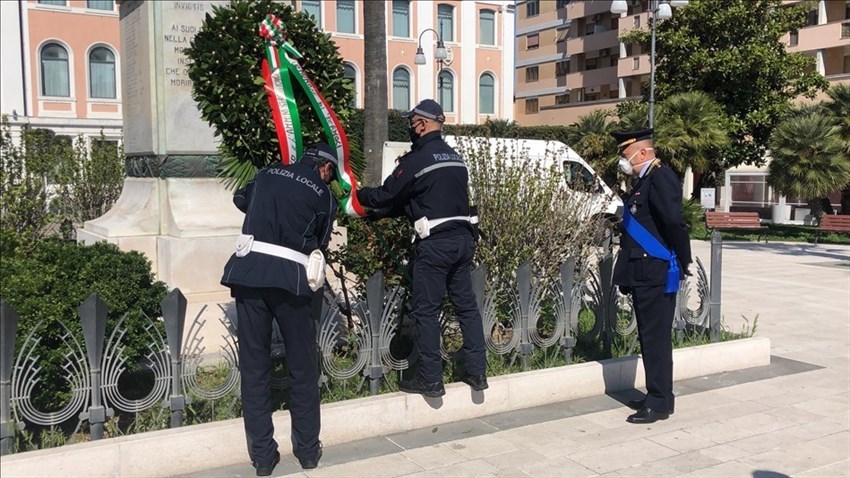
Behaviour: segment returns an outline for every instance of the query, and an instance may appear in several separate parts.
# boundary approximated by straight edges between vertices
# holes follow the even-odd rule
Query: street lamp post
[[[437,45],[435,50],[434,57],[439,66],[437,71],[438,93],[440,88],[439,83],[441,81],[440,77],[444,64],[449,66],[451,62],[446,60],[448,57],[447,50],[440,34],[435,30],[431,28],[427,28],[420,33],[418,40],[418,46],[413,63],[420,66],[426,64],[426,58],[421,44],[422,36],[427,32],[433,32],[437,39]]]
[[[650,7],[649,11],[652,13],[651,32],[650,73],[649,117],[649,127],[654,128],[655,87],[655,59],[656,27],[657,21],[672,18],[672,7],[679,7],[688,5],[688,0],[650,0]],[[626,0],[613,0],[609,11],[613,14],[623,14],[628,12],[628,6]]]

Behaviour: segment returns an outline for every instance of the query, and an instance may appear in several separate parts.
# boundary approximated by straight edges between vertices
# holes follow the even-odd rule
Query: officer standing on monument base
[[[243,414],[249,454],[258,476],[269,476],[280,459],[277,442],[273,438],[272,410],[270,385],[272,320],[276,320],[283,337],[286,353],[286,364],[291,382],[290,408],[292,451],[304,469],[316,468],[322,454],[320,438],[320,396],[316,341],[316,322],[313,316],[313,301],[322,299],[318,291],[324,283],[324,260],[321,252],[328,246],[338,204],[327,184],[334,178],[338,160],[335,152],[327,144],[321,143],[307,148],[299,162],[289,165],[275,164],[261,169],[249,184],[235,193],[234,203],[245,215],[237,250],[225,266],[221,283],[231,288],[231,295],[236,299],[239,360]]]
[[[652,128],[640,131],[612,134],[618,144],[621,170],[628,175],[635,176],[633,186],[624,198],[623,234],[612,280],[624,292],[631,294],[636,318],[646,380],[647,394],[644,399],[630,401],[629,406],[638,411],[626,420],[631,423],[646,424],[668,418],[674,411],[672,344],[672,324],[675,312],[676,291],[691,261],[691,253],[688,229],[682,215],[682,186],[673,170],[662,164],[656,157],[653,146]]]
[[[441,129],[445,119],[442,108],[434,100],[426,99],[402,116],[408,119],[412,151],[400,158],[397,166],[381,187],[359,189],[358,200],[366,208],[387,209],[385,216],[406,215],[414,225],[416,233],[413,267],[412,314],[415,325],[415,340],[420,359],[420,367],[415,379],[399,381],[400,390],[432,397],[442,396],[445,392],[442,376],[440,309],[447,289],[461,327],[463,338],[461,353],[467,371],[461,379],[477,391],[487,389],[485,348],[482,320],[471,284],[471,265],[475,250],[475,229],[478,218],[470,214],[468,187],[469,179],[467,167],[461,156],[443,141]]]

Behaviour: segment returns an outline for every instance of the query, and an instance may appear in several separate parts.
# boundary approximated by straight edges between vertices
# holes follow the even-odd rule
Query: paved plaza
[[[723,312],[727,327],[736,331],[758,319],[756,335],[772,339],[772,365],[676,382],[676,413],[669,420],[650,425],[630,425],[624,420],[632,412],[622,404],[635,393],[605,395],[474,419],[326,448],[319,468],[303,473],[292,457],[287,455],[275,471],[275,476],[310,477],[674,477],[850,477],[850,246],[796,244],[726,243],[723,252]],[[248,463],[191,475],[196,476],[255,476]],[[708,242],[693,242],[694,252],[707,266],[710,259]]]

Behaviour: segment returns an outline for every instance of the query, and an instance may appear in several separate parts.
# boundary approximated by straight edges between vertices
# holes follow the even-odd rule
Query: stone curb
[[[393,393],[322,405],[322,440],[326,446],[515,410],[644,386],[642,365],[638,355],[621,358],[506,375],[489,379],[490,388],[484,392],[472,392],[467,385],[460,383],[447,385],[445,397],[434,399],[400,393]],[[191,473],[248,461],[242,419],[224,421],[145,433],[5,456],[0,463],[0,474],[5,477],[68,476],[104,477],[111,476],[134,477],[163,477]],[[770,339],[758,337],[674,350],[674,376],[678,380],[770,364]],[[276,437],[283,455],[291,452],[289,412],[281,411],[274,414]]]

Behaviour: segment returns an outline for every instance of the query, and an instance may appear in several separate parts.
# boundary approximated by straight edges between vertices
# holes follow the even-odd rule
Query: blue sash
[[[623,219],[623,223],[626,233],[630,236],[650,255],[655,258],[668,261],[668,265],[667,278],[665,288],[665,293],[677,293],[679,286],[679,280],[680,274],[677,257],[674,251],[666,249],[655,237],[634,218],[628,209],[624,209]]]

